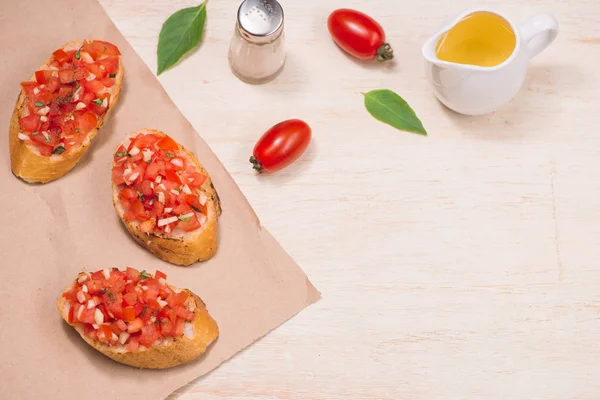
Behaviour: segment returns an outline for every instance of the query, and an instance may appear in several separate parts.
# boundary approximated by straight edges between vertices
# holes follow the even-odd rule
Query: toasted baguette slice
[[[112,346],[85,335],[84,324],[76,322],[70,324],[88,344],[106,356],[120,363],[138,368],[155,369],[165,369],[195,360],[204,353],[210,344],[216,340],[219,334],[218,325],[208,312],[204,302],[198,296],[187,289],[182,289],[190,294],[185,304],[188,310],[195,314],[194,320],[187,323],[183,335],[176,337],[162,337],[148,348],[141,346],[134,352],[128,351],[125,345]],[[58,309],[63,319],[69,324],[69,302],[61,294],[57,302]],[[81,272],[77,278],[87,274]],[[177,291],[175,287],[168,285],[171,289]],[[65,291],[72,289],[70,285]]]
[[[29,183],[46,183],[58,179],[70,171],[78,162],[87,149],[116,103],[120,93],[124,71],[121,56],[119,62],[114,85],[107,90],[111,95],[106,112],[98,118],[97,128],[91,130],[80,145],[68,152],[61,154],[54,154],[48,157],[40,155],[34,145],[26,143],[18,137],[20,131],[19,120],[30,114],[27,105],[28,97],[23,89],[18,98],[10,121],[9,132],[9,144],[12,172],[18,177]],[[83,41],[76,41],[65,44],[62,48],[64,51],[77,50],[83,45]],[[55,57],[51,56],[37,70],[43,70],[48,68]],[[35,73],[28,81],[36,82]]]
[[[119,200],[119,187],[113,183],[113,204],[124,225],[135,240],[157,257],[174,265],[188,266],[198,261],[204,261],[210,259],[216,252],[218,245],[218,218],[221,213],[219,197],[207,172],[192,153],[179,144],[179,150],[176,156],[183,158],[197,167],[198,172],[207,177],[202,186],[194,191],[195,196],[202,194],[206,196],[207,222],[198,229],[189,233],[176,229],[169,233],[161,233],[151,232],[145,233],[140,230],[140,223],[136,221],[130,221],[125,218],[125,212]],[[152,134],[164,137],[167,136],[163,132],[150,129],[144,129],[130,133],[122,143],[125,144],[140,133],[145,135]]]

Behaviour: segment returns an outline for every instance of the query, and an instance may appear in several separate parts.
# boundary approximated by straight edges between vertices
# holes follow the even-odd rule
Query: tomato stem
[[[263,171],[263,168],[260,162],[253,156],[251,156],[249,160],[253,165],[253,168],[260,173],[264,172]]]
[[[394,58],[393,50],[389,44],[387,43],[383,43],[378,49],[376,59],[380,62],[390,60]]]

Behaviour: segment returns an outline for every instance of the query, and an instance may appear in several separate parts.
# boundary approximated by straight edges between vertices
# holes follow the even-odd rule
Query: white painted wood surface
[[[360,399],[600,399],[600,6],[596,0],[483,1],[519,21],[536,12],[549,11],[558,17],[562,29],[556,42],[532,61],[524,89],[510,104],[490,117],[464,118],[444,109],[432,95],[425,78],[419,46],[447,18],[477,3],[473,1],[338,0],[282,1],[286,14],[288,62],[281,76],[265,86],[249,86],[238,81],[228,70],[227,52],[239,0],[210,0],[205,38],[201,48],[160,79],[173,99],[230,171],[263,222],[293,256],[324,295],[321,300],[205,378],[173,394],[173,400]],[[396,63],[387,65],[363,64],[344,56],[330,40],[326,27],[328,13],[338,7],[358,8],[380,20],[396,53]],[[314,140],[308,153],[294,166],[274,176],[255,176],[247,160],[256,139],[271,125],[290,117],[304,118],[313,128]],[[148,65],[155,71],[157,38],[162,22],[177,9],[198,4],[195,0],[101,0],[103,6]],[[412,105],[430,133],[427,138],[397,131],[372,119],[364,109],[360,92],[378,88],[393,88]]]

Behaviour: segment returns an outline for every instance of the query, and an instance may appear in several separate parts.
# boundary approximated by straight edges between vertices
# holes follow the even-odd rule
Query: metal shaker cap
[[[280,34],[283,28],[284,15],[281,5],[275,0],[245,0],[240,6],[238,10],[238,25],[242,32],[250,36],[250,39],[260,42],[271,40]]]

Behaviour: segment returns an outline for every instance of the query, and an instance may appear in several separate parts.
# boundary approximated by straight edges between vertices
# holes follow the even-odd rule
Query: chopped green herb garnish
[[[61,145],[57,147],[53,150],[53,152],[51,153],[56,154],[61,154],[67,149]]]
[[[127,155],[127,151],[121,151],[123,152],[118,152],[114,155],[117,157],[122,157]]]
[[[197,212],[203,213],[201,212],[204,212],[193,205],[190,204],[191,208]]]
[[[103,101],[104,100],[100,99],[96,98],[98,99],[93,99],[95,100],[91,101],[97,105],[101,105]]]
[[[80,49],[78,50],[77,50],[75,54],[75,58],[79,60],[81,56],[80,57],[80,53],[81,49]]]
[[[103,46],[103,51],[106,51],[107,49],[107,47],[105,46]]]
[[[80,85],[78,81],[75,82],[76,86],[75,84],[75,89],[77,89],[81,86]]]
[[[79,133],[80,132],[79,128],[76,128],[75,131],[75,133]]]
[[[116,78],[116,73],[112,73],[114,74],[110,74],[109,77],[112,78]]]
[[[169,153],[165,153],[167,157],[172,158],[174,158],[174,154]]]
[[[178,218],[180,221],[187,222],[189,221],[191,217],[187,217],[179,216]]]
[[[108,292],[108,297],[111,299],[113,299],[114,296],[112,292]]]
[[[38,107],[44,107],[44,103],[37,101],[36,103],[35,101],[35,106]]]
[[[144,202],[145,200],[145,198],[143,194],[142,193],[138,193],[138,198],[139,196],[140,201]]]
[[[151,204],[149,205],[153,205],[155,203],[155,199],[153,199],[155,198],[151,199],[149,203]]]
[[[34,136],[39,134],[39,132],[33,132],[32,135],[34,135]]]
[[[150,277],[150,275],[144,270],[143,269],[140,273],[140,275],[142,278],[143,279],[149,279]]]
[[[144,306],[142,311],[140,315],[140,317],[144,317],[145,314],[147,309],[147,306]]]
[[[101,295],[105,294],[108,290],[108,288],[107,288],[103,289],[103,290],[99,292],[99,295]]]

